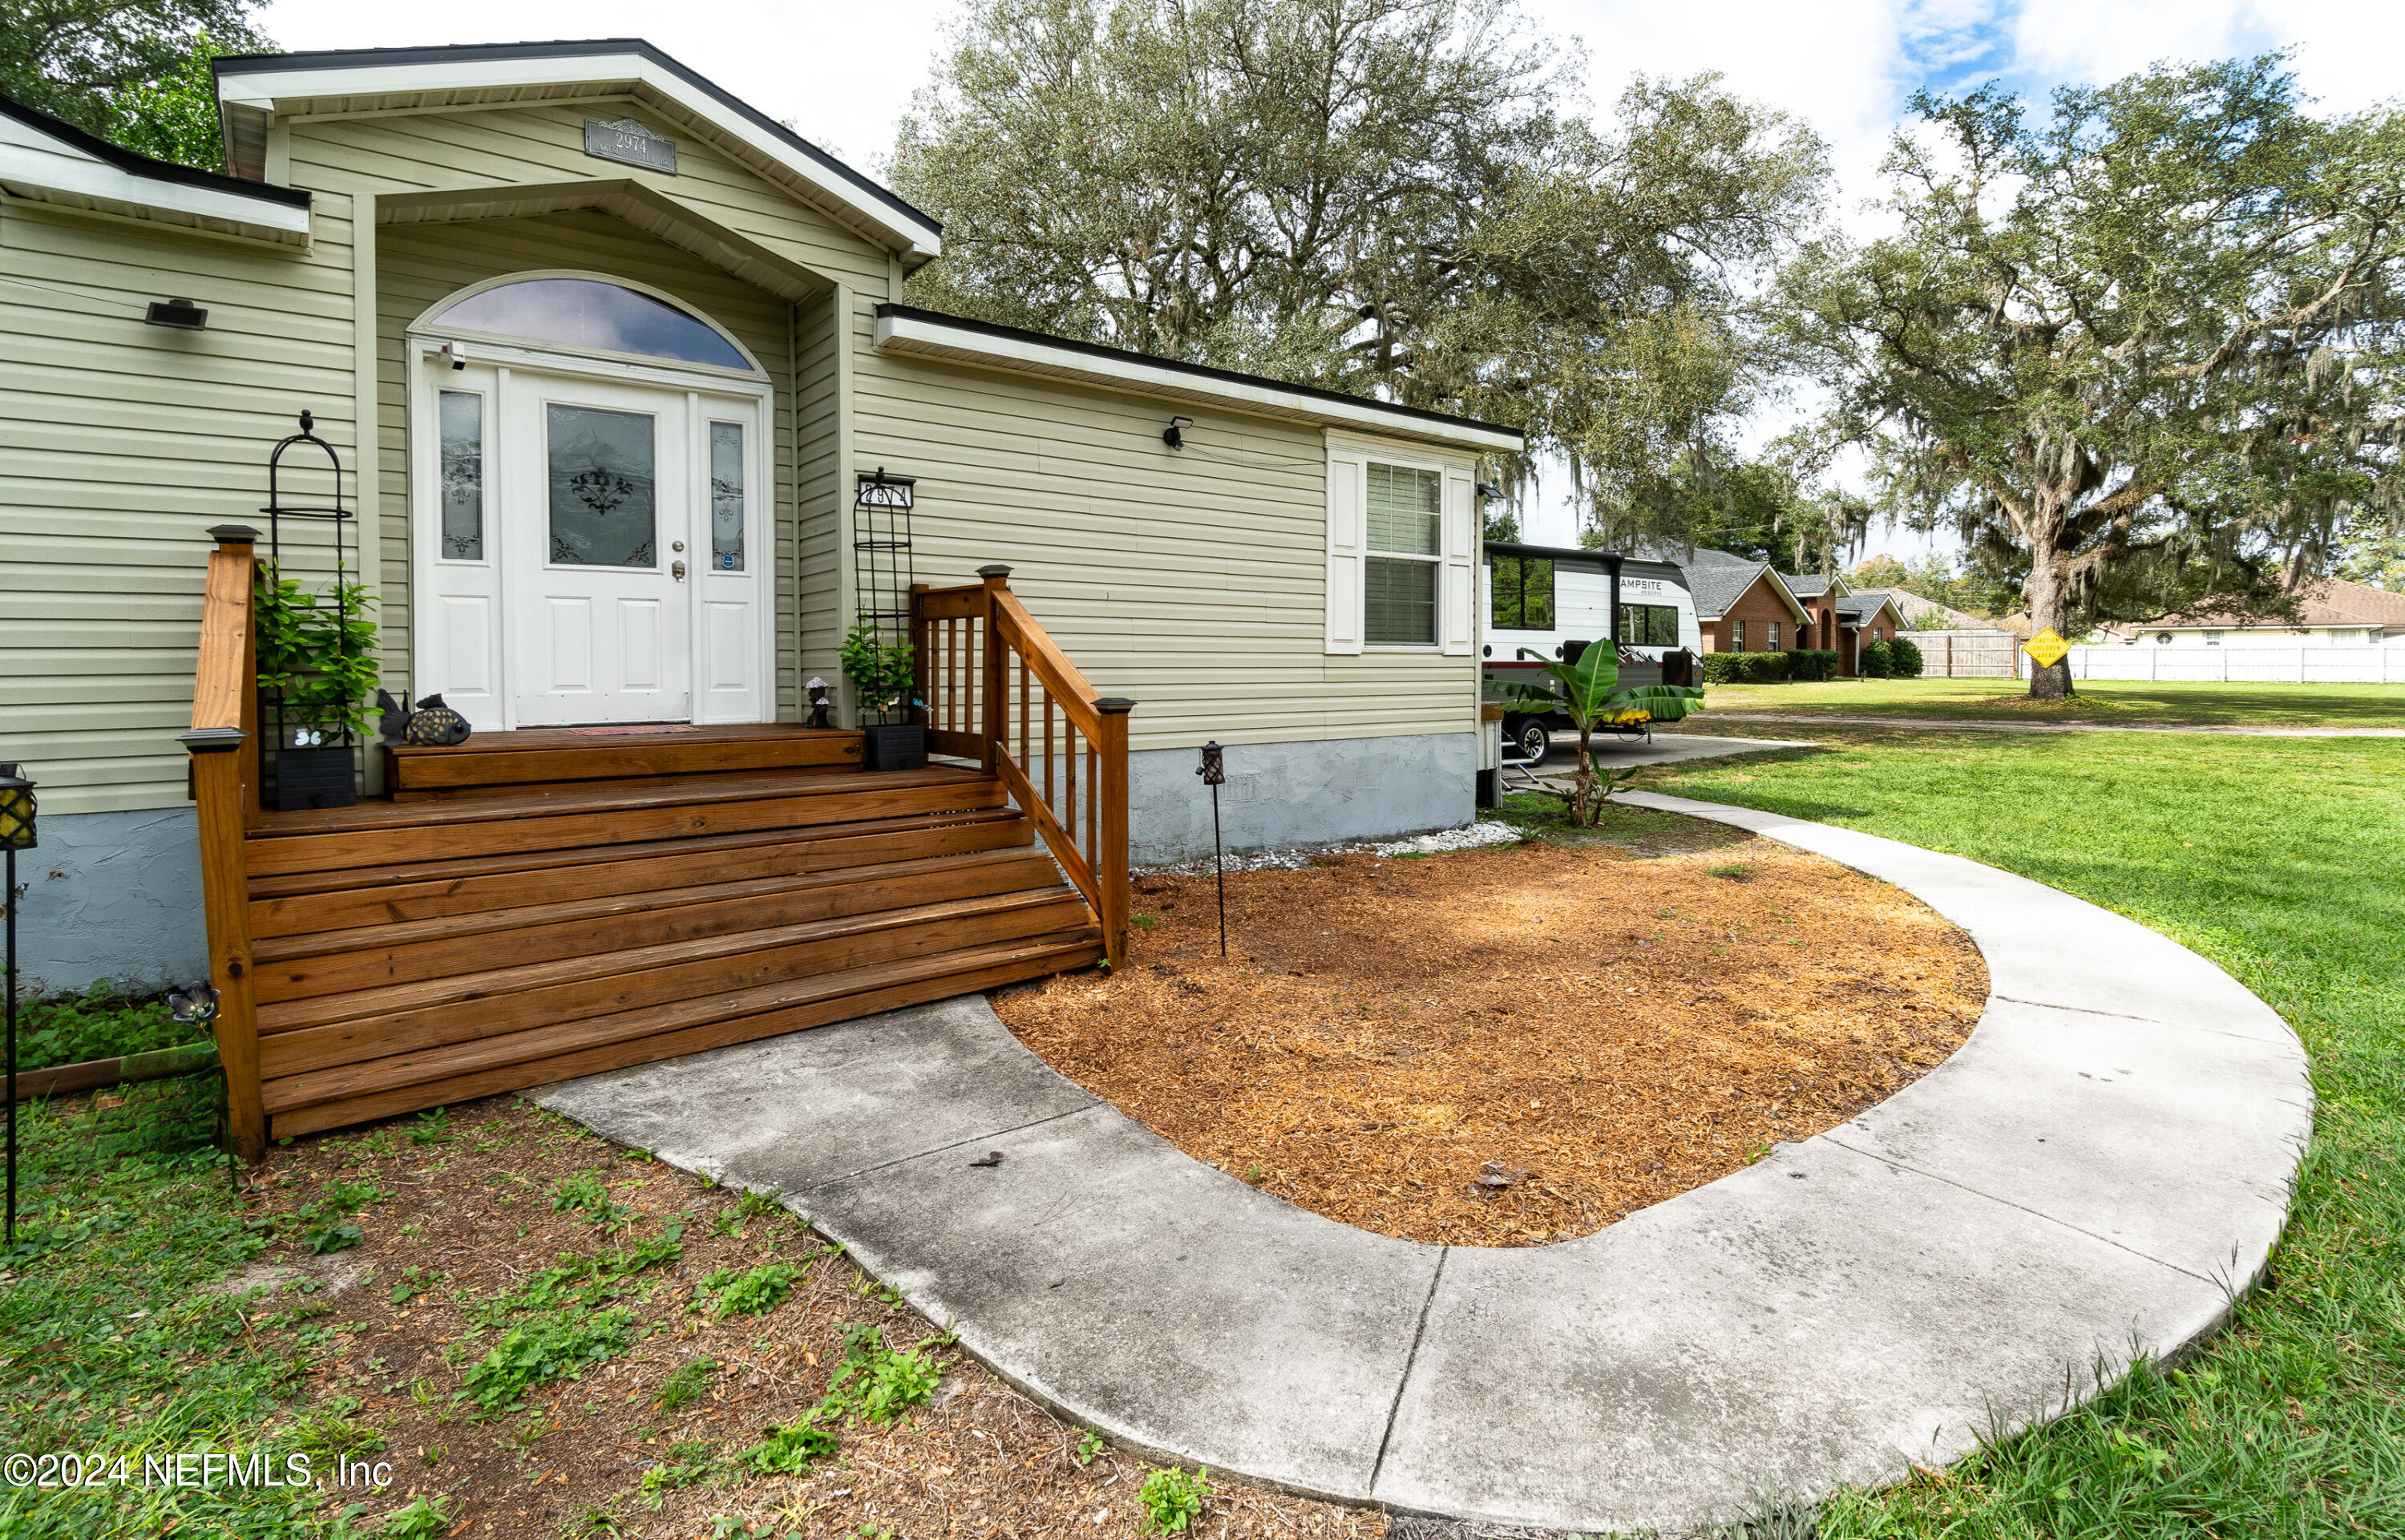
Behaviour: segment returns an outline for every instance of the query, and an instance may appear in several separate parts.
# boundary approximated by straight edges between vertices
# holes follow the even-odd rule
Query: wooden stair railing
[[[246,856],[246,832],[260,823],[260,760],[253,600],[257,563],[252,550],[259,531],[245,525],[224,525],[209,530],[218,544],[208,558],[190,729],[180,737],[189,753],[190,794],[197,809],[203,891],[212,983],[219,997],[213,1029],[227,1081],[229,1139],[238,1155],[252,1162],[264,1157],[266,1129],[261,1093]]]
[[[913,591],[913,643],[920,709],[931,753],[977,761],[1001,780],[1042,836],[1058,864],[1086,898],[1102,929],[1106,957],[1114,967],[1124,960],[1130,910],[1128,714],[1135,701],[1099,695],[1007,587],[1007,565],[978,568],[980,584],[943,588],[917,586]]]

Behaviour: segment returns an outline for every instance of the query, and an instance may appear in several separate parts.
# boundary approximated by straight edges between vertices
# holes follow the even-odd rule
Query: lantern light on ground
[[[17,1109],[18,1086],[17,941],[19,897],[16,857],[18,850],[35,848],[37,804],[34,783],[23,775],[21,764],[0,762],[0,850],[5,850],[5,890],[0,890],[6,911],[5,968],[6,1018],[6,1245],[13,1247],[17,1200],[18,1137]]]
[[[1225,782],[1224,749],[1214,741],[1201,747],[1201,761],[1196,772],[1211,789],[1214,816],[1215,867],[1217,882],[1220,942],[1222,957],[1227,955],[1224,872],[1218,788]]]

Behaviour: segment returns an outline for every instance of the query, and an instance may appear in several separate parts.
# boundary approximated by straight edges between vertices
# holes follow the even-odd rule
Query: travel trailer
[[[1504,750],[1534,764],[1542,762],[1550,749],[1550,733],[1571,726],[1566,714],[1533,711],[1500,688],[1507,682],[1537,682],[1551,660],[1574,661],[1585,645],[1609,639],[1621,648],[1623,684],[1659,683],[1664,654],[1701,651],[1701,630],[1683,570],[1674,564],[1600,551],[1488,541],[1482,565],[1482,612],[1487,621],[1481,652],[1484,699],[1505,704]]]

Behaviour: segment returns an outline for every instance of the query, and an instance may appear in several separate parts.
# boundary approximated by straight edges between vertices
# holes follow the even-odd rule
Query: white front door
[[[759,400],[661,382],[505,364],[453,368],[438,356],[426,359],[417,405],[419,493],[414,500],[417,690],[441,693],[478,728],[619,723],[758,721],[769,716],[765,472]]]

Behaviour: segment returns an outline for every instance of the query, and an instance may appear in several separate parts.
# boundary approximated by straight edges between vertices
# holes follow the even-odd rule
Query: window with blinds
[[[1437,593],[1442,544],[1442,475],[1436,471],[1371,462],[1366,466],[1367,558],[1365,564],[1364,640],[1371,645],[1434,645],[1437,642]]]

